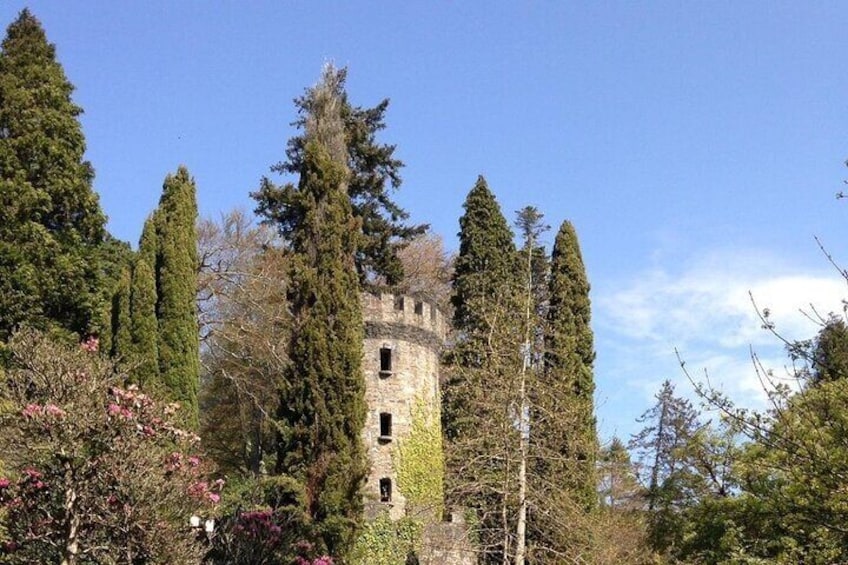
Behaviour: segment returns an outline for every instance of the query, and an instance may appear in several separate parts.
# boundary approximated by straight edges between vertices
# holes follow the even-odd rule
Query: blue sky
[[[479,173],[485,175],[508,217],[528,203],[539,207],[554,228],[567,218],[577,227],[593,291],[598,419],[603,437],[634,432],[634,418],[647,408],[660,381],[669,378],[689,390],[673,356],[677,346],[695,372],[706,369],[713,380],[743,402],[755,404],[761,399],[749,357],[751,346],[779,372],[784,362],[779,346],[761,331],[747,292],[773,311],[779,327],[793,337],[808,337],[816,330],[797,309],[840,310],[846,286],[820,253],[813,238],[819,236],[838,261],[848,265],[846,202],[834,199],[848,173],[842,162],[848,157],[848,76],[843,69],[848,12],[839,2],[385,2],[31,1],[6,0],[0,6],[0,20],[6,26],[25,5],[41,20],[76,91],[98,191],[115,236],[136,242],[145,216],[156,206],[164,176],[185,163],[197,180],[201,213],[211,217],[235,207],[253,208],[248,194],[282,155],[295,113],[290,100],[316,81],[326,60],[349,68],[348,90],[354,104],[370,105],[391,97],[384,140],[398,145],[397,153],[407,164],[398,200],[455,248],[462,201]]]

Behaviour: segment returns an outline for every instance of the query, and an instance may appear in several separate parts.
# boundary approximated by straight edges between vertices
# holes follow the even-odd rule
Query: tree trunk
[[[64,508],[65,512],[64,527],[65,537],[61,565],[76,565],[79,551],[79,545],[78,532],[80,519],[77,513],[75,504],[77,497],[76,492],[72,486],[73,482],[73,473],[70,467],[70,463],[66,462],[65,478],[68,485],[65,490],[65,495]]]

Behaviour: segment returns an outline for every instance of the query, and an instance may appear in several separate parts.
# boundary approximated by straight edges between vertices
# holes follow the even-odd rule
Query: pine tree
[[[343,557],[351,548],[362,519],[362,501],[360,489],[366,473],[366,462],[360,438],[365,418],[364,380],[361,368],[363,328],[359,299],[359,287],[354,258],[359,245],[360,221],[354,216],[348,192],[350,174],[342,113],[345,103],[340,96],[340,75],[331,67],[327,67],[320,83],[308,91],[306,98],[305,143],[297,188],[290,187],[289,200],[290,212],[295,219],[289,235],[292,251],[291,302],[296,324],[290,351],[291,365],[281,399],[280,420],[285,429],[280,441],[276,472],[290,475],[301,484],[305,492],[306,510],[316,526],[318,535],[332,555]]]
[[[408,241],[426,231],[427,225],[406,225],[409,214],[390,198],[390,190],[397,190],[401,184],[400,170],[404,163],[394,156],[395,146],[378,143],[376,133],[385,128],[384,116],[389,103],[387,98],[371,109],[350,105],[345,88],[347,69],[333,69],[333,94],[339,102],[345,140],[348,151],[346,162],[349,172],[348,191],[354,216],[359,219],[360,240],[355,251],[356,263],[361,282],[366,283],[380,278],[388,285],[398,284],[403,279],[403,266],[396,254]],[[257,213],[276,226],[285,238],[290,238],[303,222],[302,209],[297,202],[299,188],[291,183],[279,187],[266,177],[262,179],[260,189],[251,195],[258,201]],[[306,132],[289,140],[286,160],[272,167],[272,173],[300,175],[304,167],[308,136]],[[315,109],[311,93],[295,99],[300,118],[292,124],[304,131]]]
[[[199,382],[199,333],[196,309],[197,277],[197,236],[196,231],[197,211],[195,183],[185,167],[180,167],[175,175],[168,175],[164,181],[163,192],[155,217],[157,253],[155,267],[157,282],[157,301],[159,377],[161,384],[172,398],[182,404],[190,424],[197,426],[197,394]],[[146,332],[150,329],[149,312],[136,317],[136,343],[149,343],[141,332]],[[139,280],[136,288],[149,299],[149,277],[146,282]],[[146,288],[139,288],[146,283]]]
[[[93,168],[84,158],[85,143],[78,117],[83,112],[71,99],[73,88],[56,58],[55,47],[49,43],[39,22],[27,9],[9,27],[0,52],[0,340],[6,340],[15,327],[25,324],[41,328],[60,329],[82,335],[98,331],[104,312],[98,249],[104,239],[105,219],[92,186]]]
[[[647,425],[633,437],[628,446],[636,455],[643,473],[641,479],[646,488],[645,496],[649,517],[649,544],[655,551],[664,552],[680,541],[681,532],[678,510],[691,501],[686,492],[689,462],[687,458],[687,447],[701,426],[698,413],[688,400],[675,396],[674,386],[666,379],[656,397],[657,403],[637,420]]]

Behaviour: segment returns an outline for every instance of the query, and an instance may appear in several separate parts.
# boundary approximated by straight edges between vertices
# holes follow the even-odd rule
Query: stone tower
[[[366,383],[367,414],[363,438],[371,466],[365,487],[366,516],[372,517],[386,510],[394,521],[406,515],[407,500],[398,484],[398,478],[393,459],[397,443],[409,435],[412,415],[417,403],[423,402],[428,410],[438,418],[440,407],[439,372],[439,356],[445,337],[445,323],[441,313],[434,304],[410,296],[365,293],[362,297],[362,308],[365,325],[365,333],[363,369]]]

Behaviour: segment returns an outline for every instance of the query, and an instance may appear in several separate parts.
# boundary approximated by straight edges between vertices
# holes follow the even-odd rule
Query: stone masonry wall
[[[419,398],[425,400],[437,414],[440,408],[439,373],[439,354],[445,335],[444,321],[440,312],[432,305],[409,296],[399,297],[389,294],[364,294],[362,300],[366,334],[363,363],[368,411],[363,436],[370,464],[370,470],[365,487],[366,516],[370,518],[387,509],[392,520],[403,518],[406,510],[406,500],[398,485],[392,457],[396,442],[409,434],[412,410]],[[381,414],[391,414],[391,436],[381,437]],[[381,479],[391,481],[391,501],[381,501]],[[381,349],[390,350],[391,371],[381,371]]]

